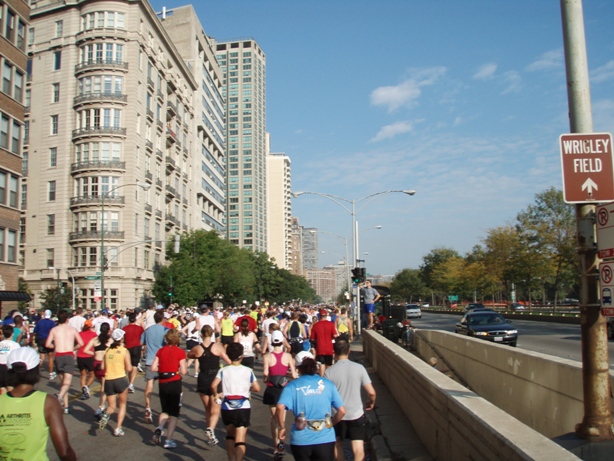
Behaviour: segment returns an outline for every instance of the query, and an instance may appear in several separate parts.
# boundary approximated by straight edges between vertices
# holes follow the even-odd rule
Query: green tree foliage
[[[26,293],[28,293],[32,298],[33,294],[29,287],[27,283],[23,278],[19,277],[18,282],[18,291]],[[27,313],[29,302],[23,301],[19,301],[18,304],[18,308],[21,313]]]
[[[425,298],[430,294],[422,280],[420,270],[414,269],[404,269],[396,274],[390,286],[391,298],[392,302],[407,302],[412,303],[420,299]]]
[[[67,289],[63,290],[61,288],[55,287],[46,289],[41,295],[42,301],[41,305],[43,309],[48,309],[52,311],[53,315],[57,315],[60,310],[72,310],[72,291],[71,293],[72,286],[69,285]]]
[[[445,264],[449,259],[460,257],[459,253],[455,250],[445,247],[437,247],[423,257],[423,263],[420,267],[422,278],[425,285],[431,289],[434,294],[438,298],[436,302],[443,302],[443,300],[448,293],[445,290],[443,291],[438,290],[437,285],[437,281],[434,276],[435,271],[441,266]]]

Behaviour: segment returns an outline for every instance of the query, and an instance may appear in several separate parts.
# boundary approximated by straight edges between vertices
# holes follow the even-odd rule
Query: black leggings
[[[329,461],[335,459],[334,452],[335,442],[330,442],[330,443],[311,445],[291,445],[291,452],[295,459],[295,461]]]

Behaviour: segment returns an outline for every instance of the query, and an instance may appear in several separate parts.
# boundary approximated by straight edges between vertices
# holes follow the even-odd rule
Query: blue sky
[[[430,0],[327,0],[292,1],[272,0],[203,0],[192,3],[207,34],[221,40],[254,37],[267,56],[267,129],[271,135],[271,151],[285,153],[292,159],[292,190],[318,192],[356,200],[384,190],[415,189],[417,195],[390,194],[357,204],[361,255],[370,274],[394,274],[404,268],[416,268],[433,248],[446,245],[464,255],[483,239],[489,229],[513,222],[516,215],[534,201],[535,195],[550,187],[562,187],[558,136],[569,131],[560,1]],[[610,0],[584,0],[584,13],[595,132],[611,132],[614,121],[614,3]],[[293,199],[293,213],[303,225],[350,238],[352,230],[350,214],[331,201],[313,194]],[[326,234],[320,234],[320,266],[335,262],[346,252],[341,240]],[[182,0],[151,1],[155,10],[188,4]]]

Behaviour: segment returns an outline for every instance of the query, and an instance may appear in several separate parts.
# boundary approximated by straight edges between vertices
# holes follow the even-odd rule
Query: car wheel
[[[512,342],[514,343],[510,343],[510,344],[512,347],[516,347],[517,346],[517,342]]]

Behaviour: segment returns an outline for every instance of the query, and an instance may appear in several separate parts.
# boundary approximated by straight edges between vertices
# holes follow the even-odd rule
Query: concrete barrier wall
[[[584,417],[582,363],[502,345],[497,345],[481,340],[442,331],[430,330],[421,330],[416,336],[415,345],[420,356],[426,359],[432,356],[441,357],[450,368],[471,389],[482,397],[547,437],[554,438],[574,431],[575,425],[581,422]],[[614,411],[614,401],[610,401]]]
[[[373,331],[364,330],[362,334],[364,351],[372,365],[399,405],[399,409],[407,416],[423,444],[434,458],[438,460],[529,460],[550,460],[554,461],[577,460],[577,457],[497,407],[428,365],[424,361]]]

